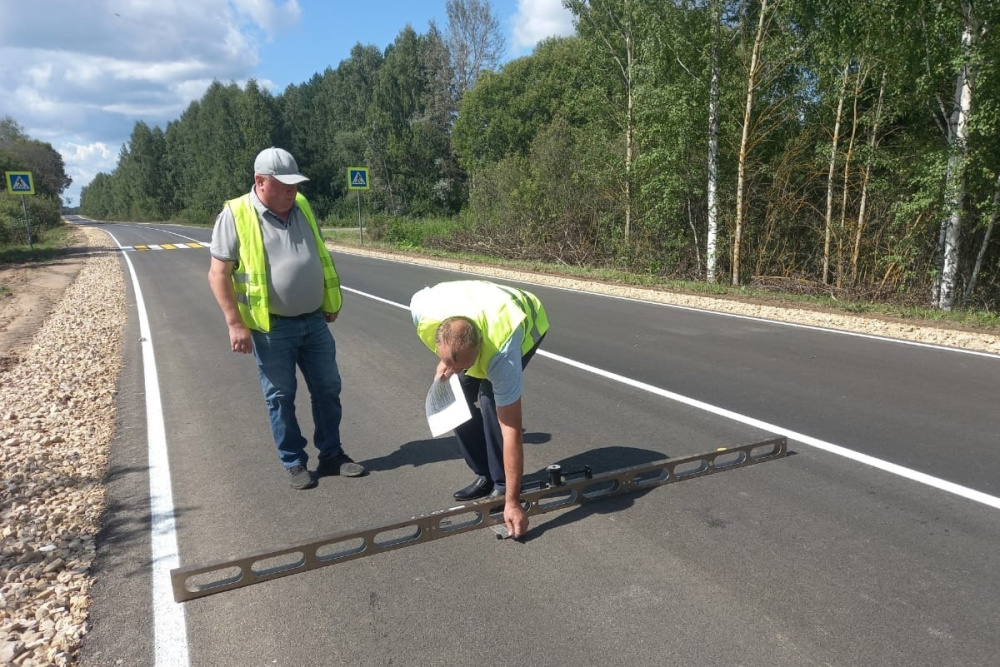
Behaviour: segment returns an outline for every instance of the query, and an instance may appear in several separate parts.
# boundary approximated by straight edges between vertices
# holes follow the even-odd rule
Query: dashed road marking
[[[194,248],[195,249],[206,248],[210,247],[210,243],[198,242],[184,243],[172,244],[168,243],[156,245],[147,245],[121,246],[121,251],[136,251],[140,252],[152,250],[173,250]]]

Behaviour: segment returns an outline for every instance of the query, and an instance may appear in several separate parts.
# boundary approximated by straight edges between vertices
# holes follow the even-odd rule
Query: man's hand
[[[517,539],[523,536],[527,530],[529,521],[523,510],[519,502],[506,501],[503,514],[508,534],[512,538]]]
[[[230,343],[232,351],[249,355],[253,350],[251,335],[239,312],[232,280],[235,262],[221,260],[212,256],[208,277],[210,287],[225,317],[229,330]]]
[[[325,320],[327,323],[331,323],[335,322],[339,315],[339,311],[335,313],[330,313],[328,312],[324,313]]]
[[[503,454],[505,477],[505,499],[504,518],[508,533],[513,538],[522,537],[528,527],[528,520],[520,503],[520,495],[522,484],[524,461],[522,430],[522,405],[520,397],[514,403],[496,408],[503,441]]]
[[[232,351],[239,353],[248,354],[253,351],[253,347],[251,335],[249,330],[244,324],[241,323],[229,326],[229,332]]]
[[[437,365],[435,372],[435,378],[444,381],[448,380],[454,372],[453,370],[445,361],[441,360]]]

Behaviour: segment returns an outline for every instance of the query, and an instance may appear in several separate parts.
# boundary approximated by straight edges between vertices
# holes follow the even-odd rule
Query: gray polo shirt
[[[287,225],[264,206],[252,188],[250,195],[251,202],[258,212],[263,238],[269,295],[269,309],[271,313],[283,316],[295,316],[313,312],[321,307],[324,290],[323,268],[313,232],[302,211],[296,206],[292,207]],[[212,256],[220,260],[239,262],[239,243],[232,211],[227,205],[216,218],[210,250]]]

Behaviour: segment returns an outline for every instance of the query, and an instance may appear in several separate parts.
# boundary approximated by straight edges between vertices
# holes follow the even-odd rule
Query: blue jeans
[[[308,455],[305,450],[306,440],[301,433],[295,413],[295,402],[297,385],[296,366],[301,370],[310,394],[313,420],[315,428],[313,440],[321,460],[341,454],[340,426],[342,415],[342,408],[340,400],[341,380],[336,360],[336,345],[321,310],[309,314],[291,318],[271,316],[271,332],[251,331],[260,380],[269,415],[271,429],[281,462],[287,468],[308,464]]]

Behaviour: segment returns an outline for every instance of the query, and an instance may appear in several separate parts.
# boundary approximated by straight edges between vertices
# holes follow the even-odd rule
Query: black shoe
[[[298,490],[303,490],[315,487],[316,482],[312,475],[306,467],[302,465],[297,465],[288,469],[290,477],[290,483],[292,488]]]
[[[497,498],[501,498],[505,497],[505,489],[497,486],[489,494],[486,498],[492,499]]]
[[[452,496],[458,500],[472,500],[484,497],[490,493],[493,488],[493,483],[484,476],[478,476],[474,482],[467,486],[455,492]]]
[[[350,477],[357,477],[365,474],[365,468],[361,465],[353,461],[350,457],[342,453],[328,459],[320,459],[317,469],[317,474],[322,475],[340,475]]]

